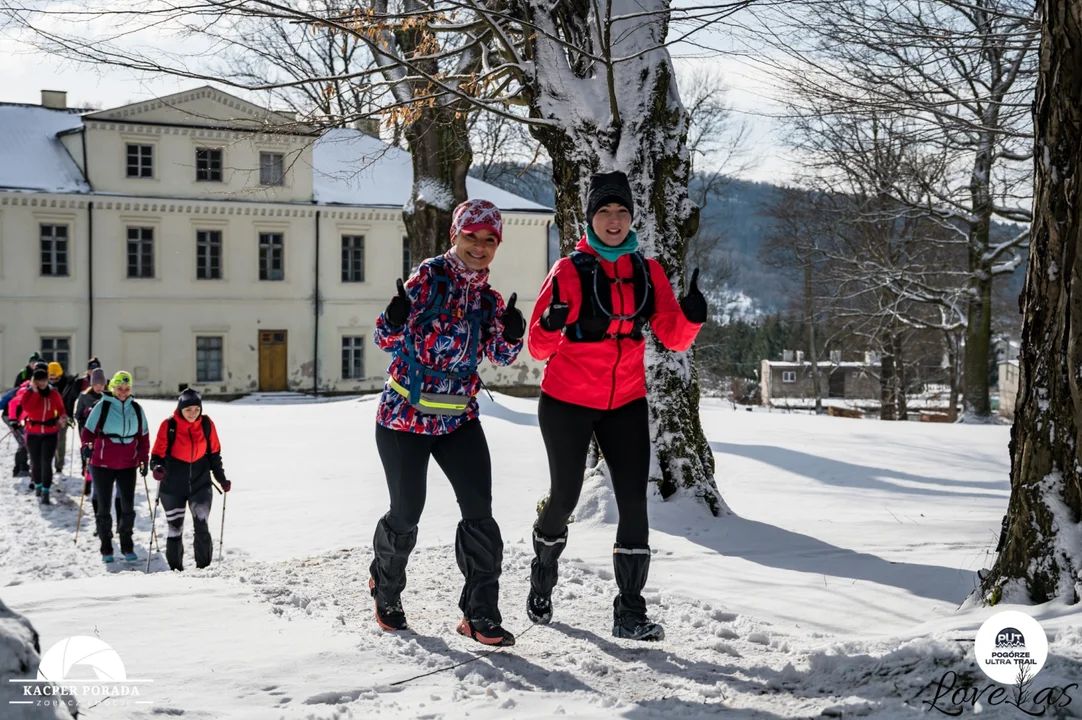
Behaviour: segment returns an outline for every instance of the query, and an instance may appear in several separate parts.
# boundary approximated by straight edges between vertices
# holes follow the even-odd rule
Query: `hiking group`
[[[685,352],[692,344],[709,312],[694,271],[686,294],[678,301],[661,265],[639,252],[633,222],[634,202],[627,176],[615,171],[592,176],[586,206],[587,231],[572,254],[555,262],[543,283],[528,326],[513,292],[507,302],[488,284],[489,268],[503,241],[502,217],[496,206],[485,200],[468,200],[454,210],[448,251],[422,262],[407,280],[398,279],[396,294],[375,322],[375,344],[392,354],[388,378],[377,408],[375,441],[386,475],[390,504],[375,527],[369,585],[379,626],[391,632],[408,628],[401,599],[424,505],[429,461],[434,459],[452,484],[461,513],[454,553],[464,579],[457,632],[486,645],[514,645],[514,636],[504,628],[498,600],[504,541],[492,512],[492,464],[476,398],[482,386],[477,365],[484,359],[503,367],[516,361],[529,328],[529,354],[545,364],[537,416],[549,463],[550,491],[531,532],[534,552],[526,610],[533,623],[548,623],[553,616],[552,592],[557,582],[559,559],[568,542],[568,520],[578,501],[590,442],[595,438],[608,466],[619,513],[613,555],[616,585],[613,636],[638,640],[663,640],[664,629],[648,617],[643,592],[650,566],[647,490],[651,453],[645,377],[645,326],[668,349]],[[171,417],[161,423],[152,449],[146,415],[132,397],[132,376],[118,371],[107,384],[99,362],[92,358],[83,378],[67,378],[58,363],[46,364],[35,354],[2,405],[19,443],[14,474],[31,476],[31,486],[48,505],[53,470],[63,468],[63,435],[70,423],[78,424],[87,494],[91,495],[101,553],[105,562],[113,562],[112,513],[115,509],[121,554],[133,561],[136,473],[152,472],[168,524],[166,556],[170,569],[183,570],[182,530],[187,507],[193,512],[195,565],[205,567],[211,562],[212,542],[208,524],[214,477],[227,493],[218,434],[194,389],[184,390]]]
[[[211,471],[218,480],[223,493],[232,487],[223,472],[217,431],[211,419],[202,414],[201,397],[193,388],[182,391],[174,415],[160,423],[152,455],[146,414],[132,396],[132,375],[120,370],[108,381],[97,357],[89,360],[86,372],[77,378],[65,374],[59,362],[46,363],[37,352],[32,355],[11,389],[0,397],[0,414],[17,442],[13,477],[30,477],[29,488],[45,507],[50,505],[54,474],[63,472],[68,428],[77,428],[83,482],[76,542],[82,519],[82,502],[89,494],[102,561],[114,563],[113,526],[115,514],[121,554],[128,563],[138,560],[134,546],[135,496],[138,470],[145,482],[149,467],[160,486],[153,502],[146,487],[148,502],[162,503],[168,526],[166,557],[171,570],[183,570],[182,533],[187,506],[191,508],[195,533],[194,552],[197,567],[210,565],[212,543],[207,522],[212,500]]]
[[[667,349],[685,351],[692,345],[709,310],[693,273],[687,294],[678,302],[662,266],[638,252],[638,239],[632,227],[634,205],[630,184],[622,172],[592,175],[586,206],[587,231],[572,254],[555,262],[543,283],[529,323],[529,354],[545,364],[538,410],[539,426],[549,461],[550,493],[533,527],[533,557],[526,609],[533,623],[548,623],[553,615],[552,592],[558,579],[558,561],[568,542],[568,520],[578,501],[591,438],[595,438],[610,470],[619,517],[612,557],[618,591],[614,603],[613,636],[646,641],[664,639],[663,627],[648,618],[643,592],[650,564],[647,488],[651,455],[645,377],[645,325]],[[374,341],[393,356],[376,415],[376,444],[386,476],[391,506],[375,525],[369,585],[379,626],[391,632],[409,627],[401,599],[424,505],[429,458],[434,459],[452,484],[461,513],[455,541],[456,561],[465,579],[458,604],[463,614],[456,631],[487,645],[514,645],[514,636],[503,627],[498,599],[504,547],[500,529],[492,514],[491,460],[476,398],[482,386],[476,367],[485,358],[497,365],[511,365],[522,350],[527,324],[512,294],[507,302],[488,284],[489,268],[504,238],[500,211],[487,200],[468,200],[454,210],[449,248],[443,255],[422,261],[375,322]]]

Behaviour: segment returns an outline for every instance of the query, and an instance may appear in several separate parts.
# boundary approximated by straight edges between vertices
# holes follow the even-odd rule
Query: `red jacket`
[[[49,386],[48,396],[43,396],[32,386],[27,386],[18,393],[12,402],[18,406],[18,412],[17,419],[25,424],[26,435],[42,435],[57,434],[61,429],[61,420],[67,417],[63,397],[55,388]]]
[[[210,422],[210,448],[208,453],[207,442],[202,429],[202,414],[194,423],[188,422],[179,411],[174,411],[173,417],[177,424],[177,429],[170,455],[174,458],[189,463],[193,463],[208,454],[220,453],[221,448],[215,425]],[[164,460],[168,443],[168,427],[170,422],[168,418],[161,423],[151,452],[152,456]]]
[[[541,316],[550,303],[552,277],[558,277],[561,301],[569,304],[568,326],[577,320],[582,304],[582,290],[578,272],[570,259],[565,257],[557,261],[544,282],[534,307],[528,335],[528,349],[536,360],[547,360],[542,381],[542,391],[555,399],[596,409],[613,409],[645,396],[645,341],[626,338],[608,338],[598,342],[570,342],[561,331],[547,331],[540,326]],[[669,281],[659,263],[648,258],[650,279],[654,289],[655,312],[650,319],[650,328],[664,346],[673,351],[686,351],[693,343],[701,326],[686,319],[676,299]],[[612,306],[620,315],[630,315],[635,309],[633,261],[630,255],[623,255],[614,263],[598,258],[599,267],[611,278],[620,278],[628,282],[612,283]],[[631,320],[612,320],[607,331],[612,334],[627,334],[633,329]],[[584,237],[576,249],[597,255]]]

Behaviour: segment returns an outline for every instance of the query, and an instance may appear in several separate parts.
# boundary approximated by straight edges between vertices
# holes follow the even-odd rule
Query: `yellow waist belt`
[[[465,395],[430,393],[421,392],[419,402],[410,404],[417,410],[428,414],[457,416],[465,413],[470,401],[474,399],[474,395],[463,396]],[[388,385],[399,394],[408,400],[410,395],[409,391],[392,377],[388,378]]]

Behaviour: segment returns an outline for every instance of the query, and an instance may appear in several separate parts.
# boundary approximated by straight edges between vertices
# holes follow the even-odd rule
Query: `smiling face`
[[[33,378],[32,383],[33,387],[38,390],[44,390],[49,384],[49,380],[46,378]]]
[[[181,411],[182,416],[189,422],[194,422],[199,416],[201,412],[201,408],[198,406],[189,406],[183,408]]]
[[[598,209],[592,219],[591,226],[594,232],[605,245],[612,247],[621,245],[625,240],[631,228],[631,213],[622,205],[618,203],[610,203]]]
[[[472,270],[482,270],[488,267],[494,258],[499,244],[496,234],[490,230],[483,228],[471,233],[459,233],[452,242],[457,256]]]
[[[113,395],[122,402],[129,398],[131,394],[131,386],[128,384],[120,384],[113,387]]]

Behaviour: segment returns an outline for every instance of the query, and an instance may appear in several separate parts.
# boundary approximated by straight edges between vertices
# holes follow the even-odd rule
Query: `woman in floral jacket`
[[[398,292],[376,323],[375,342],[394,356],[377,414],[376,443],[386,473],[391,507],[376,525],[370,583],[378,625],[388,631],[408,628],[400,597],[406,583],[406,566],[417,537],[417,527],[425,501],[428,460],[433,457],[450,480],[463,516],[456,533],[456,556],[465,581],[459,604],[464,615],[456,631],[487,645],[513,645],[515,637],[503,628],[497,601],[504,543],[491,510],[491,462],[476,397],[482,385],[476,367],[486,356],[494,365],[510,365],[522,350],[525,321],[512,296],[505,307],[502,297],[488,285],[489,267],[503,238],[500,210],[486,200],[470,200],[455,208],[451,232],[451,247],[444,255],[424,261],[407,281],[398,280]]]

